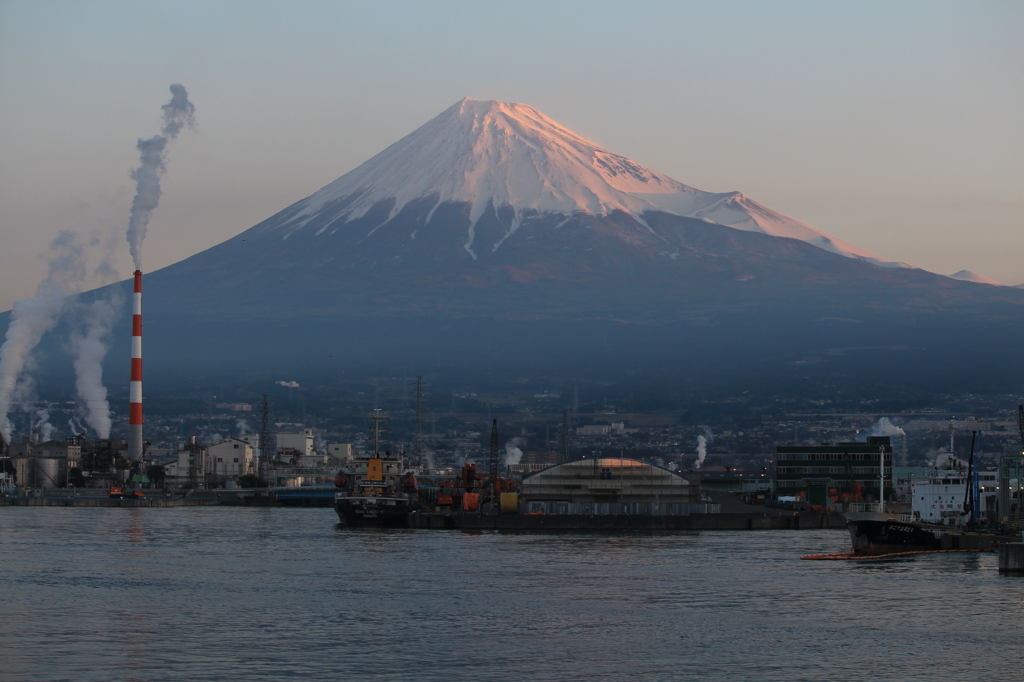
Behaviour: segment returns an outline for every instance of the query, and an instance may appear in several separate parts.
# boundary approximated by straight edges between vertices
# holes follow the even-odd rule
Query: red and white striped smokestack
[[[129,459],[133,462],[140,462],[143,456],[142,377],[142,323],[141,308],[142,274],[141,270],[135,270],[134,275],[134,285],[132,331],[130,382],[129,433],[128,443]]]

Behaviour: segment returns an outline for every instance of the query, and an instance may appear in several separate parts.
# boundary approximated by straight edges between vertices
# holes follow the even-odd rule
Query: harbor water
[[[0,508],[0,680],[249,680],[308,679],[457,680],[461,679],[536,680],[858,680],[1023,679],[1024,579],[999,575],[996,554],[926,555],[899,561],[847,562],[801,561],[801,555],[847,551],[850,538],[841,530],[556,534],[406,530],[353,530],[337,528],[334,510],[218,507],[152,509]]]

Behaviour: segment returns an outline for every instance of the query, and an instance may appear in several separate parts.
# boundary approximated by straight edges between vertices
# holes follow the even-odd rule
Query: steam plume
[[[51,440],[55,427],[49,423],[49,410],[42,408],[35,411],[36,421],[32,427],[40,433],[40,442],[47,442]]]
[[[695,463],[693,469],[700,469],[707,456],[707,439],[704,435],[700,435],[697,439],[698,458]]]
[[[520,464],[523,454],[520,446],[525,445],[524,439],[517,437],[508,441],[505,446],[505,452],[502,463],[505,466]]]
[[[31,393],[31,382],[23,375],[30,364],[31,354],[45,333],[53,327],[64,307],[67,295],[76,292],[85,276],[85,264],[82,248],[76,235],[67,231],[60,233],[50,245],[49,273],[37,289],[36,298],[16,301],[13,306],[4,342],[0,349],[0,429],[5,441],[10,442],[12,426],[8,418],[12,400],[26,396]]]
[[[111,427],[110,409],[106,390],[102,380],[103,369],[102,362],[110,346],[112,327],[122,307],[121,295],[117,294],[108,299],[96,300],[87,307],[88,327],[84,335],[79,332],[72,333],[71,344],[75,356],[74,367],[76,375],[76,389],[80,402],[80,410],[86,423],[94,429],[99,437],[103,439],[109,438]]]
[[[423,449],[422,456],[424,461],[427,469],[425,473],[433,473],[436,469],[435,452],[429,449]]]
[[[76,436],[84,433],[86,430],[80,422],[76,416],[74,416],[68,420],[68,426],[72,434]]]
[[[132,177],[136,182],[136,193],[133,199],[127,231],[127,238],[136,270],[142,270],[142,245],[151,215],[158,205],[160,197],[160,175],[165,171],[165,151],[168,143],[177,137],[183,127],[194,127],[194,106],[188,99],[188,94],[183,85],[173,83],[170,87],[172,95],[171,101],[163,106],[163,115],[164,123],[160,134],[148,139],[139,139],[137,145],[140,155],[141,165],[132,172]]]
[[[867,437],[882,436],[906,436],[905,430],[893,424],[888,417],[880,417],[872,427]]]
[[[243,419],[238,419],[235,426],[237,432],[240,439],[243,435],[244,436],[250,432],[250,427],[247,422]]]

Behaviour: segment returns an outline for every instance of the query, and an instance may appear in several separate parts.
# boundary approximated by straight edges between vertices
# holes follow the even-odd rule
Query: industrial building
[[[276,435],[276,443],[279,456],[283,456],[283,451],[293,451],[300,456],[309,456],[313,454],[314,442],[314,437],[312,429],[305,429],[295,432],[278,432]]]
[[[198,487],[221,487],[230,481],[235,482],[242,475],[255,473],[255,460],[253,447],[243,440],[230,437],[214,445],[206,446],[200,445],[193,436],[178,449],[177,460],[166,467],[168,481],[179,486]]]
[[[276,450],[278,459],[291,465],[304,467],[321,466],[326,463],[326,457],[316,454],[314,450],[314,433],[312,429],[304,429],[296,432],[277,432],[276,437]]]
[[[11,443],[8,448],[8,455],[2,469],[10,471],[14,483],[20,487],[57,488],[66,486],[70,469],[80,467],[81,457],[81,447],[74,442],[52,440],[40,443],[38,437],[28,438],[19,443]]]
[[[328,455],[330,459],[339,462],[347,462],[353,459],[353,447],[351,443],[328,443]]]
[[[892,446],[889,436],[868,437],[867,442],[852,442],[806,446],[778,446],[776,450],[775,489],[779,497],[802,496],[808,503],[826,505],[832,493],[871,500],[878,500],[881,476],[880,465],[884,457],[884,476],[887,494],[892,494],[894,484],[892,472]]]
[[[701,505],[700,487],[682,475],[638,460],[607,458],[577,460],[546,468],[522,478],[522,507],[524,511],[563,514],[665,513],[691,513],[690,505]]]

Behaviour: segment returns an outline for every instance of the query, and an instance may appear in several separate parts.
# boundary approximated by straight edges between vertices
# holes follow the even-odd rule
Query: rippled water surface
[[[998,576],[996,555],[935,555],[909,561],[864,563],[800,561],[800,555],[848,550],[846,531],[779,531],[678,534],[503,534],[492,532],[342,530],[330,509],[250,509],[228,508],[138,509],[4,508],[0,510],[0,679],[148,680],[359,679],[431,680],[506,679],[579,680],[758,679],[762,680],[945,679],[1017,680],[1024,674],[1024,579]]]

